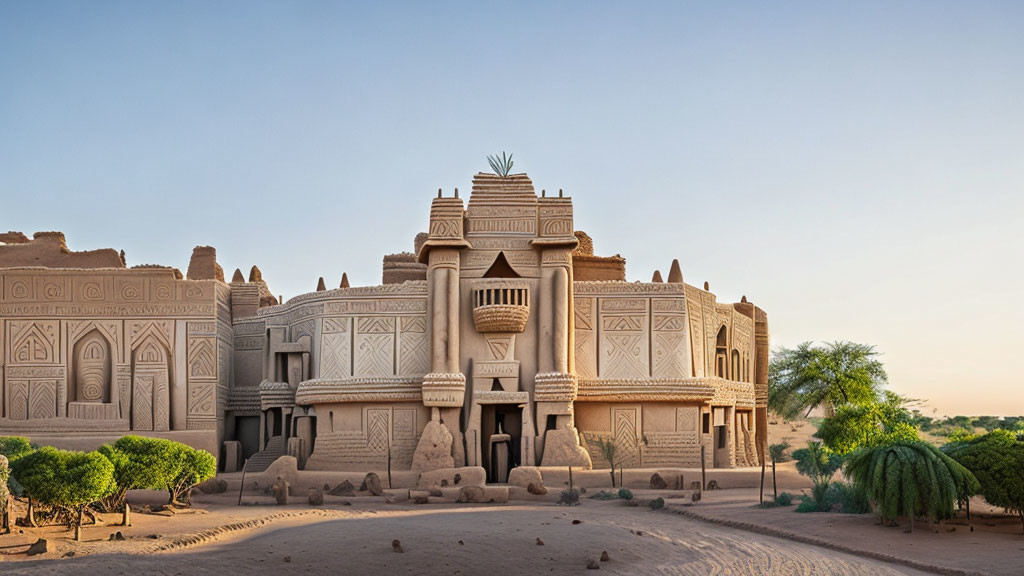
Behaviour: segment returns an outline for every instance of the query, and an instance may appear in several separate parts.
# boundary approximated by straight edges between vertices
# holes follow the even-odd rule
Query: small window
[[[557,415],[549,414],[546,418],[546,430],[554,430],[556,427],[557,419]]]
[[[702,420],[702,429],[704,434],[710,434],[710,414],[704,412]]]

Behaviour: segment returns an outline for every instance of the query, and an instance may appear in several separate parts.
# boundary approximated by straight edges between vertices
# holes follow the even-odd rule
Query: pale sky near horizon
[[[0,230],[63,230],[73,251],[109,247],[126,250],[129,265],[158,263],[186,269],[193,245],[214,245],[226,274],[258,264],[274,292],[289,298],[314,289],[319,275],[333,288],[345,270],[354,285],[379,284],[382,255],[409,249],[439,188],[469,192],[472,173],[487,169],[486,155],[506,149],[539,189],[563,190],[574,198],[576,227],[593,235],[598,254],[626,256],[628,279],[646,281],[679,257],[686,282],[700,286],[706,279],[722,302],[746,296],[769,313],[773,346],[840,339],[876,344],[896,392],[926,400],[941,414],[1024,415],[1022,226],[1024,219],[1024,2],[720,3],[461,3],[171,2],[5,2],[0,5]]]

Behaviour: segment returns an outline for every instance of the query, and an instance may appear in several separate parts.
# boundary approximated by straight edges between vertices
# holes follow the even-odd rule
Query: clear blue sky
[[[896,391],[929,400],[942,413],[1024,414],[1022,229],[1024,210],[1024,3],[960,2],[655,3],[626,7],[626,3],[368,3],[364,6],[302,2],[5,2],[0,5],[0,229],[64,230],[73,249],[124,248],[130,265],[153,262],[185,268],[193,245],[214,244],[226,273],[258,263],[274,291],[289,297],[313,289],[322,274],[333,287],[346,270],[354,284],[378,284],[382,254],[410,249],[413,235],[426,226],[429,201],[439,187],[468,190],[472,173],[487,168],[485,155],[507,149],[538,188],[563,189],[576,200],[576,226],[594,236],[598,253],[625,255],[630,279],[644,280],[679,257],[686,280],[734,301],[744,294],[769,312],[775,345],[844,338],[879,345]]]

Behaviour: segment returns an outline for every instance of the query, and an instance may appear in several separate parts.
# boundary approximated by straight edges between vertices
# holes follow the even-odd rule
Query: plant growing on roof
[[[492,170],[498,175],[502,177],[508,177],[513,165],[512,154],[508,154],[507,157],[504,151],[500,157],[496,155],[487,157],[489,163]]]

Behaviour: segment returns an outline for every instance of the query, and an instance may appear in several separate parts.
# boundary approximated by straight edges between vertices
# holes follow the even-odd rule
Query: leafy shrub
[[[825,502],[829,511],[833,510],[838,506],[839,512],[851,514],[863,514],[871,511],[870,503],[867,495],[863,488],[858,487],[852,484],[844,482],[833,482],[828,488],[825,495]]]
[[[177,460],[181,463],[177,473],[169,487],[171,505],[180,504],[190,506],[191,491],[198,484],[216,475],[216,458],[208,452],[192,448],[184,444],[176,443]]]
[[[913,416],[905,407],[906,399],[890,391],[884,391],[881,402],[874,400],[858,404],[847,404],[838,408],[833,416],[824,419],[815,435],[822,440],[828,448],[839,454],[846,454],[862,446],[867,446],[893,443],[902,440],[912,441],[918,439],[918,429],[912,424]]]
[[[6,457],[9,465],[21,457],[32,452],[35,448],[27,438],[15,436],[8,436],[4,437],[0,437],[0,454]],[[24,493],[24,489],[13,474],[9,472],[6,482],[9,492],[19,496]]]
[[[633,493],[629,489],[625,488],[620,488],[618,492],[618,498],[625,500],[632,500],[634,497]]]
[[[658,510],[663,509],[665,505],[665,500],[661,497],[659,497],[650,501],[648,505],[653,510]]]
[[[603,500],[611,500],[619,498],[618,494],[614,492],[601,490],[589,497],[592,499]]]
[[[560,494],[558,504],[562,505],[573,506],[579,505],[580,501],[580,491],[575,489],[565,489]]]
[[[878,512],[884,519],[892,521],[901,516],[910,516],[912,528],[913,516],[925,515],[934,520],[952,517],[954,513],[954,503],[979,491],[979,482],[969,470],[930,444],[921,441],[911,442],[901,441],[890,445],[861,448],[848,457],[845,467],[847,477],[873,501],[877,503]]]
[[[808,513],[821,511],[818,503],[810,496],[804,495],[794,511],[800,513]]]
[[[972,472],[980,483],[980,490],[988,504],[1001,507],[1009,512],[1017,514],[1021,521],[1024,530],[1024,472],[1024,442],[1019,441],[1015,433],[1004,430],[996,430],[969,442],[950,446],[946,450],[951,457]]]
[[[95,451],[86,453],[60,450],[52,447],[44,447],[19,458],[14,464],[14,471],[25,490],[35,501],[47,506],[77,511],[77,521],[72,517],[78,541],[81,537],[81,525],[85,506],[107,496],[115,490],[114,467],[106,457]]]
[[[780,506],[791,506],[793,503],[793,495],[787,492],[783,492],[776,497],[774,503]]]
[[[794,451],[792,455],[796,461],[796,466],[799,473],[809,477],[813,483],[811,499],[817,506],[819,511],[827,511],[829,506],[825,499],[825,495],[836,471],[840,468],[842,460],[840,456],[834,453],[821,443],[811,441],[806,448]]]

